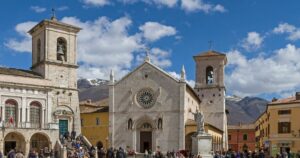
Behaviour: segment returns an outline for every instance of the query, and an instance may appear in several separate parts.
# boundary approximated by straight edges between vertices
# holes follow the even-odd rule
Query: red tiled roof
[[[300,104],[300,100],[296,100],[296,97],[294,96],[286,98],[275,100],[277,101],[270,102],[269,105],[280,104],[294,103],[298,103],[299,102]]]
[[[206,52],[202,52],[194,56],[196,57],[200,57],[215,56],[225,56],[225,54],[215,51],[211,50],[210,50]]]

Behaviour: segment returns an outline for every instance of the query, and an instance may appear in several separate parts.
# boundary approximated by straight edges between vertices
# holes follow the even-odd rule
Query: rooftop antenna
[[[52,15],[51,20],[52,20],[56,21],[57,19],[56,20],[55,10],[56,9],[52,8]]]
[[[211,40],[208,41],[209,46],[209,50],[212,51],[213,45],[213,41]]]

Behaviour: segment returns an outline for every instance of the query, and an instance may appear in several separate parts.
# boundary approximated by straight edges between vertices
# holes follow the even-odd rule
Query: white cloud
[[[123,17],[113,20],[108,19],[107,17],[100,17],[91,21],[83,21],[75,17],[64,17],[61,21],[65,23],[71,24],[82,28],[78,35],[78,47],[77,58],[80,65],[78,72],[79,77],[108,79],[110,70],[113,69],[116,73],[116,79],[120,78],[130,71],[135,64],[132,64],[136,61],[141,60],[142,55],[139,54],[142,50],[144,54],[145,45],[143,41],[143,37],[141,32],[129,33],[129,29],[132,24],[132,20],[127,17]],[[18,52],[31,52],[31,38],[27,31],[33,27],[37,23],[29,21],[17,25],[15,29],[21,38],[17,39],[9,39],[5,44],[6,47]],[[153,63],[161,67],[168,67],[172,64],[169,59],[170,55],[170,51],[165,51],[158,48],[152,48],[150,55]]]
[[[173,7],[177,4],[177,0],[152,0],[155,4],[169,7],[169,8]]]
[[[247,36],[243,41],[242,43],[242,47],[248,51],[255,50],[261,47],[262,44],[264,39],[259,33],[255,32],[249,32]]]
[[[56,10],[61,11],[68,10],[70,8],[67,6],[61,6],[57,8],[56,9]]]
[[[104,6],[110,4],[109,0],[82,0],[83,3],[88,6],[92,6],[99,7]]]
[[[158,66],[162,68],[170,67],[172,64],[172,63],[169,58],[169,57],[171,53],[168,51],[162,50],[158,48],[152,48],[150,51],[149,55],[150,59],[150,60],[153,64]],[[144,61],[145,57],[145,53],[143,54],[141,54],[137,55],[137,61],[138,63],[142,63]]]
[[[293,41],[298,40],[300,39],[300,28],[298,28],[293,25],[291,25],[287,23],[282,23],[280,24],[276,27],[273,29],[273,33],[278,34],[288,34],[288,39]]]
[[[226,11],[226,10],[222,5],[218,4],[216,5],[203,2],[203,0],[181,0],[181,8],[186,11],[188,12],[201,11],[206,12],[204,13],[215,12],[221,12],[221,13]]]
[[[294,45],[289,44],[285,47],[274,51],[274,55],[270,57],[265,58],[261,56],[253,58],[248,59],[237,50],[228,52],[227,55],[229,63],[228,64],[228,69],[231,69],[229,73],[226,74],[226,85],[228,90],[234,94],[243,96],[252,95],[256,95],[270,93],[274,93],[281,94],[282,92],[293,91],[300,86],[300,62],[300,48],[295,47]]]
[[[27,22],[21,23],[17,25],[16,24],[15,30],[21,38],[20,40],[14,38],[10,39],[4,43],[5,46],[17,52],[26,52],[31,53],[31,36],[27,33],[33,26],[37,24],[37,22],[29,21]]]
[[[182,9],[187,12],[191,12],[202,11],[206,13],[214,12],[218,12],[222,13],[227,11],[226,10],[225,7],[220,4],[215,4],[205,3],[204,0],[118,0],[126,4],[133,4],[137,2],[143,2],[147,4],[154,5],[155,5],[159,8],[165,6],[169,8],[175,8],[177,5],[179,1],[181,5],[181,9]]]
[[[81,27],[82,29],[78,36],[78,60],[83,63],[80,69],[90,69],[93,73],[97,73],[99,68],[99,72],[104,72],[107,76],[94,76],[100,78],[106,78],[107,80],[109,69],[113,69],[117,72],[116,74],[117,78],[125,74],[119,73],[126,71],[131,68],[134,57],[134,53],[141,49],[144,46],[141,42],[140,38],[137,34],[129,35],[128,33],[128,29],[132,23],[131,19],[127,17],[123,17],[112,21],[105,17],[100,17],[93,21],[81,21],[74,17],[66,17],[62,19],[62,23],[63,22],[75,25]],[[79,71],[79,76],[86,76],[87,71]],[[100,75],[102,74],[98,73]]]
[[[118,0],[124,3],[125,4],[132,4],[138,2],[143,2],[147,4],[150,4],[157,5],[157,7],[161,7],[165,6],[170,8],[175,7],[178,1],[179,0],[139,0],[141,1],[137,0]]]
[[[146,22],[145,24],[139,27],[139,28],[143,33],[143,37],[147,40],[151,41],[155,41],[163,37],[167,36],[171,36],[176,34],[176,29],[174,27],[170,26],[163,25],[159,23],[155,22]]]
[[[43,7],[37,6],[32,6],[29,8],[37,13],[41,13],[46,11],[47,9]]]

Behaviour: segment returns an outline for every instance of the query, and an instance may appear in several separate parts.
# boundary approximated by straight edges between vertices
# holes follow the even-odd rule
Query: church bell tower
[[[48,95],[54,100],[48,104],[52,109],[55,120],[59,125],[59,133],[62,134],[67,131],[75,131],[79,134],[81,132],[80,125],[80,119],[79,104],[77,86],[77,68],[78,68],[76,56],[77,48],[77,34],[81,29],[75,26],[60,22],[56,18],[54,14],[53,14],[52,18],[43,20],[32,28],[29,32],[32,37],[32,71],[38,74],[47,80],[51,81],[51,94]]]
[[[76,38],[77,34],[80,30],[80,28],[67,24],[60,22],[53,16],[50,21],[47,19],[42,21],[34,27],[29,31],[32,37],[32,70],[40,75],[46,79],[53,81],[53,86],[68,88],[76,88],[77,77],[76,76],[77,63],[76,56],[76,51],[77,42]]]
[[[227,62],[226,55],[215,51],[209,50],[211,51],[203,52],[193,57],[196,63],[196,83],[194,89],[201,101],[200,107],[204,114],[205,122],[206,122],[216,127],[224,132],[223,137],[223,146],[226,150],[227,146],[227,119],[225,109],[226,111],[225,104],[225,90],[226,92],[224,81],[224,69]]]

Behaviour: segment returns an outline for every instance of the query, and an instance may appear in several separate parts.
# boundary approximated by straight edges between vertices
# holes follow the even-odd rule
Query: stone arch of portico
[[[21,151],[25,153],[26,143],[24,135],[22,133],[15,131],[14,132],[10,132],[5,135],[4,140],[4,154],[6,155],[11,149],[15,149],[17,151]]]
[[[142,132],[151,132],[151,147],[152,151],[155,150],[156,144],[156,133],[155,135],[156,125],[155,120],[151,119],[152,118],[146,115],[134,121],[133,126],[134,127],[133,132],[134,137],[133,144],[134,142],[133,146],[135,150],[136,151],[140,152],[144,152],[145,151],[141,151],[141,137],[140,137]],[[143,129],[142,126],[145,124],[149,124],[151,127],[147,129]]]
[[[49,136],[45,133],[41,132],[35,132],[37,133],[33,133],[30,138],[30,149],[33,149],[37,151],[40,151],[40,149],[44,149],[45,147],[50,148],[52,147],[51,143],[50,139],[51,140]]]
[[[193,140],[192,137],[193,136],[197,135],[196,134],[196,132],[189,132],[191,133],[187,133],[185,136],[185,149],[191,151],[192,151]]]

